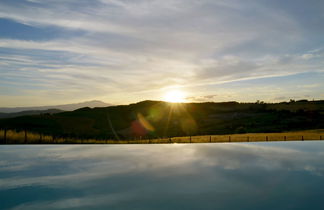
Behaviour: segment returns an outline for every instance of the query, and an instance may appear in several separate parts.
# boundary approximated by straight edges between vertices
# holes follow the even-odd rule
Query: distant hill
[[[175,104],[159,101],[145,101],[133,104],[98,108],[91,108],[87,107],[71,111],[48,115],[44,114],[40,115],[24,116],[6,119],[0,119],[0,129],[5,127],[9,129],[15,129],[20,130],[25,129],[36,132],[58,136],[62,136],[78,138],[92,138],[105,139],[109,138],[118,139],[124,139],[138,137],[148,137],[152,138],[176,136],[199,135],[244,133],[275,132],[312,129],[324,129],[324,100],[321,101],[299,101],[276,103],[262,103],[264,102],[250,103],[227,102],[217,103],[212,102],[204,103],[179,103]]]
[[[47,110],[39,110],[25,111],[10,113],[0,113],[0,118],[10,118],[22,116],[32,115],[49,114],[54,114],[59,113],[64,111],[57,109],[49,109]]]
[[[104,107],[111,106],[111,104],[105,103],[101,101],[97,100],[91,100],[93,101],[88,101],[84,102],[71,104],[59,105],[47,106],[27,107],[16,107],[12,108],[6,107],[0,107],[0,112],[3,113],[12,113],[26,111],[39,110],[37,111],[46,110],[56,109],[58,110],[71,111],[84,107],[88,107],[92,108],[97,107]]]

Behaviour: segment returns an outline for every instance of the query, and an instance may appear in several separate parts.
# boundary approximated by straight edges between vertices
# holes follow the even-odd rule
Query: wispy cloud
[[[140,100],[139,95],[158,100],[161,89],[173,86],[187,88],[220,84],[229,82],[298,74],[306,72],[324,72],[323,38],[318,34],[322,32],[323,18],[319,9],[324,6],[316,0],[306,4],[298,2],[293,10],[286,2],[274,1],[270,3],[255,1],[244,3],[235,0],[231,1],[192,0],[188,1],[180,0],[154,1],[143,0],[131,1],[100,0],[94,1],[65,1],[55,0],[47,1],[6,1],[0,3],[0,18],[5,18],[33,29],[44,30],[56,29],[59,36],[33,40],[0,37],[0,67],[1,83],[15,80],[32,87],[37,79],[45,82],[38,83],[48,95],[54,95],[61,88],[65,88],[66,98],[83,93],[86,85],[94,90],[75,100],[86,99],[95,97],[119,103]],[[39,96],[39,92],[29,88],[30,97]],[[297,13],[302,8],[314,18]],[[125,94],[127,100],[118,98],[121,94]],[[48,88],[48,84],[53,84],[53,88]],[[11,82],[10,88],[16,88]]]

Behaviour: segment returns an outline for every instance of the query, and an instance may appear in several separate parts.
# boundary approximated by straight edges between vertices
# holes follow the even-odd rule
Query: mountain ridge
[[[92,101],[87,101],[78,103],[64,104],[58,105],[40,106],[20,107],[0,107],[0,113],[13,113],[27,111],[42,111],[54,109],[65,111],[73,111],[80,108],[87,107],[93,108],[96,107],[105,107],[112,106],[112,104],[109,104],[99,100],[90,100]]]

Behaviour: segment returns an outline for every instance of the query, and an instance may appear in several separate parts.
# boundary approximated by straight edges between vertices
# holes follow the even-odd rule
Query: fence
[[[26,130],[18,132],[11,130],[0,130],[0,144],[156,144],[179,143],[210,143],[233,142],[251,142],[274,141],[296,141],[319,140],[323,140],[324,136],[324,133],[298,132],[276,133],[264,133],[244,134],[222,135],[212,135],[196,136],[174,137],[162,138],[146,139],[140,138],[142,139],[115,140],[111,139],[82,139],[68,138],[58,137],[40,134],[29,132]]]

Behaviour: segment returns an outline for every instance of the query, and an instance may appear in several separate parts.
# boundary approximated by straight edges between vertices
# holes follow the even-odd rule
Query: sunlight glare
[[[167,92],[164,97],[164,101],[175,103],[185,102],[186,101],[185,98],[185,93],[183,91],[177,90],[173,90],[168,92]]]

